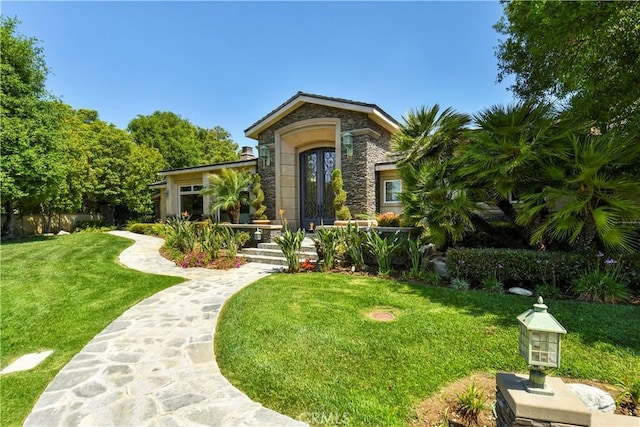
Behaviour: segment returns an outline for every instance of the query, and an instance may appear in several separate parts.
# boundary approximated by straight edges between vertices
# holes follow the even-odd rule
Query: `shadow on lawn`
[[[0,240],[0,245],[4,246],[5,245],[33,242],[44,241],[52,240],[56,238],[56,236],[30,236],[14,237],[10,237],[2,236]]]
[[[594,304],[568,300],[544,300],[550,311],[567,330],[569,334],[577,335],[583,344],[590,345],[600,342],[627,349],[640,357],[640,306],[622,305]],[[417,295],[443,305],[453,307],[474,316],[490,314],[495,317],[496,325],[517,328],[516,316],[533,307],[535,299],[521,296],[493,294],[480,291],[459,291],[448,288],[433,287],[401,282],[404,286],[399,292]]]

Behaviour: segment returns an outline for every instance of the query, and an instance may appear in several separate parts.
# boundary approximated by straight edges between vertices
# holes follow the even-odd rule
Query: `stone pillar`
[[[546,381],[549,387],[554,391],[555,395],[550,396],[528,393],[525,388],[522,381],[528,379],[527,376],[508,373],[497,373],[496,378],[497,387],[496,394],[496,407],[497,427],[567,427],[592,426],[592,414],[575,394],[559,378],[547,377]]]
[[[211,217],[210,206],[211,202],[209,194],[203,194],[203,219]],[[210,178],[208,172],[202,172],[202,181],[203,189],[208,188],[210,184]]]

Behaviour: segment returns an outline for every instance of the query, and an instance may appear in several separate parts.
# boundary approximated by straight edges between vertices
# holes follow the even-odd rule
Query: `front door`
[[[306,229],[311,228],[311,222],[315,225],[328,224],[333,224],[335,217],[333,205],[334,194],[331,187],[331,175],[335,166],[335,153],[333,149],[325,148],[327,149],[317,149],[305,152],[300,155],[301,175],[300,190],[301,198],[301,220],[302,226]]]

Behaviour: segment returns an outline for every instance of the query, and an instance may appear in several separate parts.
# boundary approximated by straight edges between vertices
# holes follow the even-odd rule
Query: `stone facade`
[[[280,129],[295,123],[311,119],[322,118],[338,119],[341,133],[349,131],[354,133],[354,143],[353,156],[349,159],[343,146],[341,153],[336,153],[336,158],[340,155],[340,162],[344,184],[344,188],[347,193],[347,205],[354,216],[360,213],[374,213],[377,209],[378,192],[376,184],[375,164],[387,160],[387,154],[390,149],[390,134],[371,119],[364,113],[321,105],[309,104],[304,104],[259,134],[259,146],[265,145],[269,148],[271,157],[270,165],[266,166],[258,161],[258,171],[262,179],[268,218],[279,219],[276,209],[276,164],[275,159],[278,154],[276,150],[276,132]],[[330,144],[335,144],[335,141],[318,141]],[[299,153],[304,151],[304,147],[300,147]]]

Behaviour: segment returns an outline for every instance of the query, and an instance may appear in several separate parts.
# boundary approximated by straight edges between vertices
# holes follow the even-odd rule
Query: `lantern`
[[[529,380],[524,383],[528,392],[542,394],[553,395],[553,391],[545,384],[545,374],[543,370],[546,367],[560,367],[561,335],[568,333],[566,329],[547,311],[547,307],[540,296],[533,308],[517,316],[519,323],[519,353],[531,367]]]
[[[259,158],[263,167],[269,166],[270,164],[271,157],[269,148],[265,145],[261,145],[259,148]]]
[[[345,147],[347,156],[347,158],[351,158],[353,155],[353,148],[354,146],[353,141],[353,137],[352,133],[348,132],[344,132],[342,136],[342,143]]]

